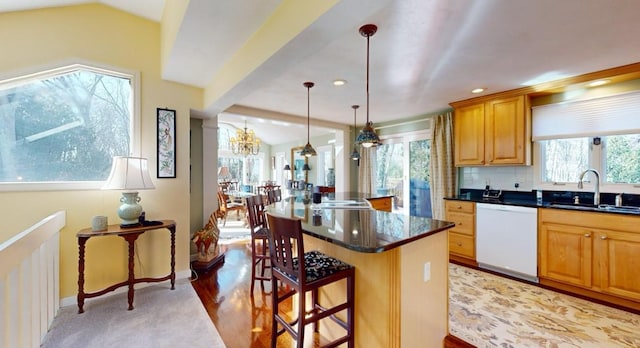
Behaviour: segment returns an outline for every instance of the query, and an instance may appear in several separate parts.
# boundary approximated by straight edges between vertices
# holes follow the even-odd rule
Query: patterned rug
[[[489,347],[517,348],[528,347],[562,348],[566,347],[587,348],[640,347],[640,316],[635,314],[591,302],[476,270],[450,263],[450,305],[449,309],[450,333],[480,348]]]
[[[226,244],[241,242],[246,241],[250,239],[250,232],[245,220],[236,220],[234,215],[233,219],[228,219],[224,227],[222,223],[218,224],[220,231],[220,235],[219,244],[223,245]]]

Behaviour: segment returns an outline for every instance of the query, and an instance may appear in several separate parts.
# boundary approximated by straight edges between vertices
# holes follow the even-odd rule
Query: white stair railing
[[[63,210],[51,215],[24,231],[11,238],[0,245],[0,347],[39,347],[42,340],[59,309],[59,238],[60,230],[66,225],[66,214]]]

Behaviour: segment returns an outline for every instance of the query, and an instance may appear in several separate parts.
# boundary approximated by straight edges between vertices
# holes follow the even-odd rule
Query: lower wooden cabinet
[[[449,229],[449,249],[450,259],[459,262],[476,266],[475,239],[475,203],[466,201],[445,200],[445,219],[455,223],[455,227]]]
[[[637,309],[640,308],[640,278],[637,273],[640,268],[640,232],[637,227],[640,222],[639,216],[592,212],[577,212],[558,209],[539,209],[539,275],[541,283],[585,295]]]

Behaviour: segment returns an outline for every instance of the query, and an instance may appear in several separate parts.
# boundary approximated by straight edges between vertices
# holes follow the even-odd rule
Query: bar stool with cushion
[[[255,282],[259,280],[262,288],[264,292],[264,281],[268,281],[272,278],[264,273],[266,269],[271,268],[269,262],[270,257],[268,253],[268,233],[264,212],[263,198],[259,195],[246,197],[246,205],[250,231],[251,235],[251,251],[252,255],[251,284],[250,294],[253,296]],[[260,270],[260,275],[256,275],[256,270]]]
[[[325,345],[324,347],[335,347],[346,342],[349,347],[354,347],[355,267],[317,251],[304,252],[302,229],[300,220],[281,217],[267,213],[269,232],[270,257],[272,269],[272,300],[273,304],[271,348],[275,348],[278,336],[286,331],[297,341],[296,346],[303,347],[305,327],[309,323],[314,323],[314,332],[318,332],[319,321],[326,318],[330,319],[346,330],[346,334]],[[346,280],[346,301],[329,308],[322,307],[319,302],[319,289],[324,286],[342,280]],[[278,308],[281,303],[297,293],[297,318],[290,320],[287,315]],[[311,291],[311,310],[306,311],[306,298],[305,293]],[[340,319],[335,315],[346,310],[346,321]],[[278,281],[287,286],[281,294],[277,285]],[[281,325],[282,329],[278,330]]]

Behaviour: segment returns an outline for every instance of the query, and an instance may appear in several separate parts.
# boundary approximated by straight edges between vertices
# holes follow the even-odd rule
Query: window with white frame
[[[133,153],[134,103],[134,75],[85,65],[76,64],[23,77],[0,81],[0,183],[13,186],[31,183],[47,183],[48,187],[73,188],[71,183],[104,181],[109,173],[113,156],[125,156]]]
[[[634,192],[640,183],[640,118],[635,115],[640,106],[640,92],[628,93],[569,103],[548,105],[533,108],[533,139],[536,143],[538,175],[537,181],[540,187],[578,182],[580,174],[588,168],[596,169],[600,174],[601,183],[611,192]]]

